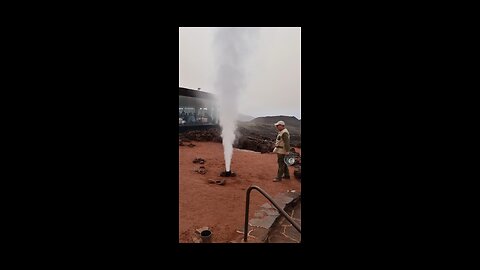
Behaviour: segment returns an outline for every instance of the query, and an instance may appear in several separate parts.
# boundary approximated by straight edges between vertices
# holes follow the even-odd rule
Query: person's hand
[[[291,152],[286,152],[286,155],[289,155],[290,153]]]

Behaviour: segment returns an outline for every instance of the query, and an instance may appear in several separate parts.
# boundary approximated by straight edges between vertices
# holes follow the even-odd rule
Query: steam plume
[[[219,28],[216,32],[214,44],[215,44],[215,57],[217,69],[215,87],[219,95],[219,118],[222,129],[222,138],[224,150],[224,155],[226,171],[230,171],[230,166],[233,153],[233,145],[235,138],[235,131],[237,127],[238,105],[239,95],[246,85],[245,76],[245,60],[250,53],[251,37],[258,30],[254,28]]]

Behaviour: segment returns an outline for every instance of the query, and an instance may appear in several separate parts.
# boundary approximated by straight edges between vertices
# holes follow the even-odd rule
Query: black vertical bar
[[[250,195],[252,188],[252,186],[251,186],[247,189],[246,200],[246,209],[245,216],[244,233],[244,242],[247,242],[248,230],[248,223],[249,207]]]

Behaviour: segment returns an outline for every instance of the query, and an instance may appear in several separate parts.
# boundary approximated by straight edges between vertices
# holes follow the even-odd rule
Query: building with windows
[[[182,131],[193,129],[203,129],[218,125],[218,111],[215,103],[215,97],[213,94],[197,90],[179,87],[179,130]]]

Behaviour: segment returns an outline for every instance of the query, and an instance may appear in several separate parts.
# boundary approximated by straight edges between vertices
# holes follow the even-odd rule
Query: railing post
[[[246,207],[245,216],[244,233],[244,242],[247,242],[248,232],[248,225],[249,207],[250,195],[252,188],[252,186],[251,186],[247,189],[246,196]]]
[[[256,189],[275,206],[282,216],[284,216],[293,226],[297,231],[301,233],[301,229],[299,225],[273,200],[270,195],[269,195],[263,190],[257,186],[253,185],[252,185],[247,189],[246,198],[246,208],[245,215],[244,236],[244,242],[247,242],[248,232],[248,222],[249,208],[250,194],[252,189]]]

